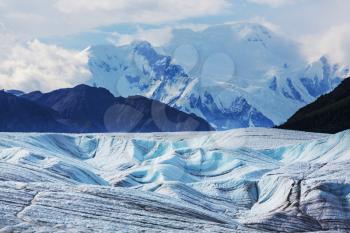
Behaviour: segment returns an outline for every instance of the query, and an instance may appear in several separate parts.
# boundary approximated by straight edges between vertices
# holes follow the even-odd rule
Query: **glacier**
[[[144,231],[151,232],[167,231],[176,232],[344,232],[350,231],[350,174],[348,168],[350,164],[350,131],[331,135],[262,128],[249,128],[215,132],[146,133],[134,134],[123,133],[97,134],[11,133],[0,133],[0,232],[63,232],[68,230],[83,232],[106,232],[113,231],[136,232]]]
[[[269,127],[282,124],[300,108],[313,101],[321,95],[331,91],[345,78],[349,75],[349,68],[344,64],[335,64],[329,59],[325,57],[309,62],[301,52],[300,46],[296,42],[292,41],[257,23],[235,23],[231,24],[212,26],[200,31],[193,31],[189,29],[174,29],[171,40],[162,47],[153,47],[150,43],[141,41],[122,46],[106,45],[90,46],[86,51],[89,55],[88,67],[93,77],[86,84],[107,88],[116,96],[125,96],[140,95],[160,101],[187,113],[193,113],[205,119],[219,130],[249,127]]]

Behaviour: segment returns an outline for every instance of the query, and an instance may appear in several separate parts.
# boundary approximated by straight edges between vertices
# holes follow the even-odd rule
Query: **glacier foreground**
[[[65,232],[69,231],[82,232],[157,232],[161,231],[178,232],[332,232],[350,232],[350,130],[334,135],[308,133],[270,129],[257,128],[236,130],[221,132],[134,134],[41,134],[0,133],[0,232]]]

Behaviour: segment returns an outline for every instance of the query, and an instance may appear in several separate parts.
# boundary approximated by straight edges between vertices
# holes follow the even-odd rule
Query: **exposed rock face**
[[[350,156],[350,131],[329,135],[270,129],[245,129],[223,132],[204,133],[110,134],[63,135],[59,134],[0,134],[0,214],[0,229],[6,232],[75,230],[85,232],[135,231],[210,232],[350,232]]]

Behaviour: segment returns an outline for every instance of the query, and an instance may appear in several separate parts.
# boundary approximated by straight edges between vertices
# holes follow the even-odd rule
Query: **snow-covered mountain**
[[[0,232],[55,232],[60,231],[97,232],[114,232],[118,231],[137,232],[143,231],[152,232],[166,231],[175,232],[349,232],[350,211],[350,152],[350,131],[333,135],[319,134],[258,128],[233,130],[222,132],[159,133],[153,134],[17,134],[0,133]]]
[[[319,96],[334,89],[349,72],[347,67],[331,63],[327,58],[323,57],[312,63],[308,63],[300,52],[298,44],[283,37],[258,24],[248,23],[238,23],[229,25],[212,26],[202,31],[193,31],[188,29],[174,30],[172,40],[162,48],[153,48],[148,42],[136,42],[130,45],[118,47],[110,45],[93,46],[88,48],[89,56],[89,67],[93,77],[88,84],[105,87],[110,90],[113,94],[122,96],[141,95],[161,101],[186,112],[193,113],[207,120],[219,129],[223,129],[256,126],[270,127],[284,122],[296,111]]]

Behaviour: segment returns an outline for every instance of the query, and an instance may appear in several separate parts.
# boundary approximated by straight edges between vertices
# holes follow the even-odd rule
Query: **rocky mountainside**
[[[335,90],[328,94],[324,95],[320,97],[314,102],[304,107],[298,111],[284,124],[280,126],[280,128],[307,131],[313,132],[336,133],[350,128],[350,78],[343,81]]]
[[[5,132],[61,132],[67,130],[66,126],[58,121],[58,113],[51,109],[39,105],[33,102],[18,97],[12,94],[2,91],[0,91],[0,107],[1,111],[0,118],[0,131]]]
[[[209,131],[213,129],[206,121],[196,116],[184,113],[178,110],[156,101],[139,96],[135,96],[126,98],[120,97],[116,98],[107,90],[102,88],[90,87],[86,85],[80,85],[73,88],[62,89],[47,93],[35,92],[24,94],[19,97],[3,92],[0,93],[0,108],[4,111],[0,118],[0,131],[5,132],[73,132],[77,133],[90,132],[153,132],[194,131]]]
[[[167,104],[188,113],[193,113],[205,119],[218,129],[225,129],[256,126],[271,127],[282,123],[300,108],[313,101],[318,97],[333,90],[350,71],[346,66],[334,64],[325,57],[311,63],[305,60],[297,44],[258,24],[248,23],[235,23],[237,24],[213,26],[201,31],[183,30],[174,30],[172,39],[162,48],[155,48],[147,42],[138,42],[119,47],[108,45],[93,46],[88,48],[89,56],[88,64],[92,77],[88,84],[106,88],[117,96],[141,95]]]

